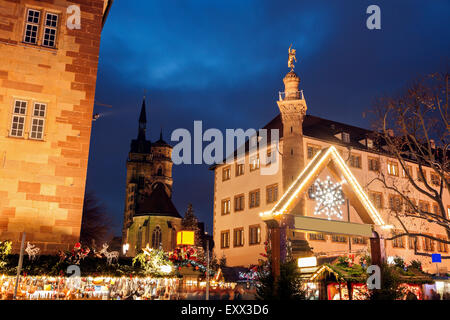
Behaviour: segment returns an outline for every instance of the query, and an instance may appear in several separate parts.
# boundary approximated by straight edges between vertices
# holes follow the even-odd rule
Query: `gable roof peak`
[[[364,223],[386,226],[381,216],[375,208],[353,174],[347,166],[337,150],[333,145],[318,152],[303,170],[271,210],[260,214],[264,220],[270,220],[277,216],[288,213],[290,209],[299,201],[298,195],[305,192],[313,183],[314,178],[327,166],[332,174],[341,178],[342,181],[346,180],[342,185],[344,192],[350,199],[351,203]]]

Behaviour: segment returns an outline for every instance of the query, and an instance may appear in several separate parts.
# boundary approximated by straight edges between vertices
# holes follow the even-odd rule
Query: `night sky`
[[[88,171],[87,190],[91,190],[103,202],[114,221],[113,232],[119,236],[122,224],[125,193],[126,160],[131,140],[137,137],[138,118],[144,90],[147,90],[147,138],[155,142],[159,137],[159,132],[163,127],[164,138],[169,144],[172,131],[178,128],[193,130],[193,120],[203,120],[203,130],[216,127],[224,132],[226,128],[260,128],[277,115],[278,91],[283,91],[282,79],[287,72],[287,51],[290,43],[297,51],[296,73],[301,77],[309,114],[362,127],[370,127],[369,119],[363,117],[363,112],[370,110],[375,98],[398,93],[406,84],[419,75],[448,69],[450,53],[450,1],[354,1],[287,1],[237,0],[217,1],[209,0],[197,1],[115,0],[102,33],[96,95],[97,102],[112,105],[112,109],[96,105],[95,110],[103,116],[93,123]],[[213,188],[213,172],[205,165],[174,165],[174,202],[181,215],[185,212],[188,203],[192,203],[197,216],[212,230]],[[366,7],[375,3],[381,7],[381,30],[367,30],[366,25]]]

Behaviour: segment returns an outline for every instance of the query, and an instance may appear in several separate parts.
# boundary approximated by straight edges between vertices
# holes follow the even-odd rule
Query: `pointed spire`
[[[160,141],[163,141],[163,130],[161,126],[160,135]]]
[[[146,118],[146,110],[145,97],[144,95],[143,99],[140,115],[139,119],[139,123],[144,123],[145,125],[147,121]]]
[[[139,120],[138,139],[139,140],[144,140],[146,139],[145,135],[147,119],[146,121],[146,113],[145,96],[144,96],[141,109]]]

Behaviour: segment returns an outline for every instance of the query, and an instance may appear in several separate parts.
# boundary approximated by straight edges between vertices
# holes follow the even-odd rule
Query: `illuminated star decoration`
[[[328,176],[325,181],[320,181],[320,179],[317,179],[314,184],[314,192],[311,198],[316,200],[316,206],[314,210],[314,215],[318,215],[325,214],[330,221],[332,216],[336,216],[337,218],[342,219],[343,217],[341,207],[345,201],[343,195],[342,188],[342,184],[344,181],[336,183],[332,182],[330,177]]]

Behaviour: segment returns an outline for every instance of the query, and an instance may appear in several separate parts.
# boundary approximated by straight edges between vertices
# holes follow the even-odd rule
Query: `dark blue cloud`
[[[158,138],[160,127],[164,128],[166,141],[175,128],[192,129],[194,120],[203,120],[203,128],[259,128],[277,114],[276,99],[279,91],[283,90],[282,78],[287,71],[287,49],[292,41],[297,51],[298,64],[295,71],[300,75],[310,114],[365,127],[370,126],[361,114],[371,106],[375,97],[398,92],[407,82],[418,75],[448,68],[450,51],[448,15],[450,8],[449,1],[329,1],[213,1],[209,0],[159,1],[116,0],[103,30],[97,85],[96,99],[101,103],[113,104],[112,108],[96,107],[96,111],[105,114],[93,126],[87,186],[105,202],[115,220],[117,233],[121,228],[125,185],[125,166],[130,140],[136,136],[139,109],[144,89],[147,89],[149,127],[148,132],[153,141]],[[182,213],[191,201],[200,218],[212,226],[213,192],[213,175],[204,164],[174,166],[174,202]],[[381,7],[382,29],[371,31],[366,28],[366,7],[375,3]]]

